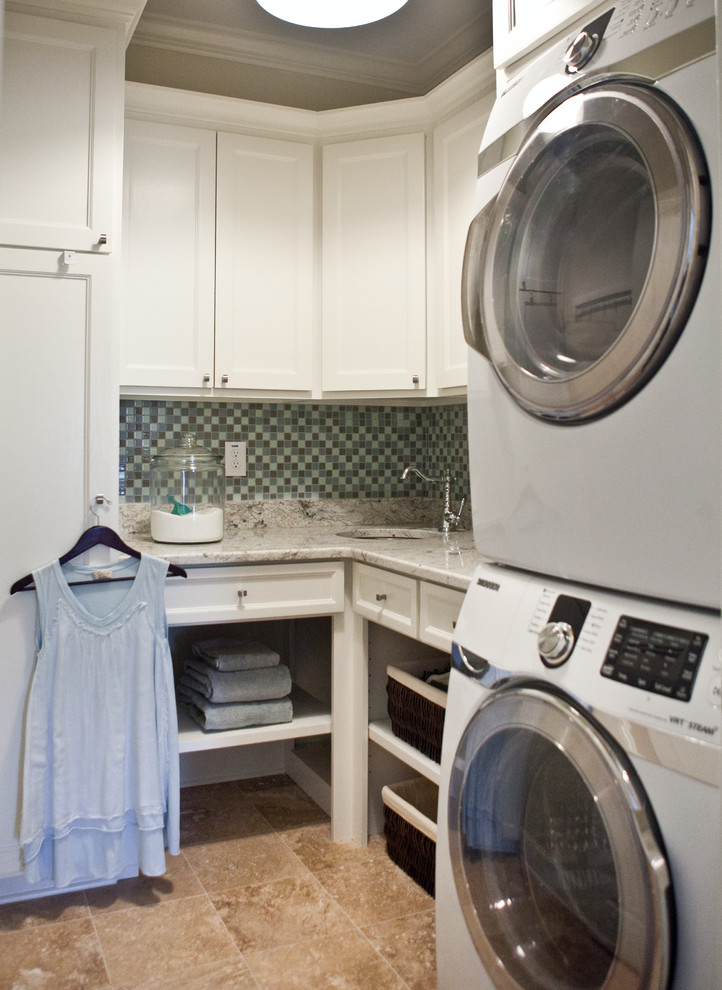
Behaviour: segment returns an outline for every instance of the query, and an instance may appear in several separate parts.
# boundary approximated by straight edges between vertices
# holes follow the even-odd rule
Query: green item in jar
[[[173,503],[173,508],[170,514],[181,516],[192,513],[193,510],[189,507],[180,502],[171,495],[167,495],[166,497],[169,502]]]

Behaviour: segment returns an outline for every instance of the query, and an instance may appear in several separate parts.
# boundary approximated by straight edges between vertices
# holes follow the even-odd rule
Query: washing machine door
[[[660,368],[685,325],[699,290],[710,236],[710,202],[707,169],[699,142],[684,113],[658,89],[639,82],[606,80],[575,93],[542,115],[527,137],[506,176],[497,197],[474,219],[467,240],[462,287],[465,332],[468,343],[490,360],[501,382],[524,411],[558,424],[576,424],[607,414],[634,395]]]
[[[665,990],[672,981],[674,916],[670,877],[661,839],[650,805],[631,763],[605,730],[568,696],[542,682],[516,679],[481,704],[462,736],[452,767],[448,807],[449,841],[454,882],[468,928],[494,988],[507,990]]]

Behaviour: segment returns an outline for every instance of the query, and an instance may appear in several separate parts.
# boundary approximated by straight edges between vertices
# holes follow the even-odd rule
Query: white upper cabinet
[[[216,258],[216,385],[222,388],[308,390],[312,387],[314,259],[314,203],[313,146],[306,144],[220,132],[218,139]]]
[[[434,132],[434,173],[433,189],[434,211],[434,235],[430,247],[429,275],[433,302],[433,332],[429,336],[429,353],[437,388],[465,387],[467,383],[467,346],[464,338],[461,315],[461,278],[464,249],[469,225],[474,217],[478,151],[492,103],[490,96],[477,102],[438,126]]]
[[[215,214],[216,138],[214,131],[128,119],[125,134],[123,272],[124,315],[120,349],[121,384],[126,386],[211,387],[214,357]]]
[[[114,250],[114,184],[118,177],[115,153],[122,135],[123,118],[122,89],[123,67],[121,37],[115,30],[6,11],[1,89],[3,97],[0,133],[0,244],[105,253]]]
[[[425,162],[425,138],[421,132],[327,145],[323,151],[323,391],[423,390],[426,381]]]
[[[598,5],[599,0],[493,0],[493,38],[494,64],[497,69],[501,69],[533,50],[536,46],[560,32],[575,19]]]

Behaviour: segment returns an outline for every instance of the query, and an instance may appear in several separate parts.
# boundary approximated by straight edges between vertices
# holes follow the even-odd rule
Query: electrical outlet
[[[226,477],[246,477],[247,471],[246,442],[225,441],[225,473]]]

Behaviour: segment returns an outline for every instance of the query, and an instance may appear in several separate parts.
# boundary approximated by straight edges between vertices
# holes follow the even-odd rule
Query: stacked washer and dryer
[[[624,0],[597,8],[506,74],[479,152],[478,211],[467,240],[462,293],[469,354],[469,438],[475,542],[487,563],[474,576],[457,624],[442,752],[437,847],[437,955],[440,990],[715,990],[722,985],[720,913],[721,857],[720,593],[722,500],[719,219],[712,223],[720,164],[714,0]]]

